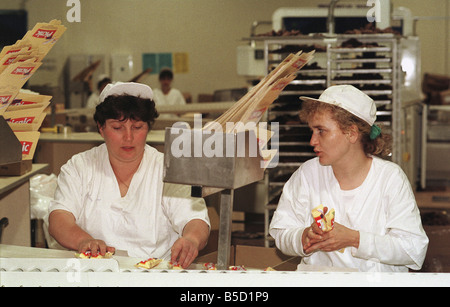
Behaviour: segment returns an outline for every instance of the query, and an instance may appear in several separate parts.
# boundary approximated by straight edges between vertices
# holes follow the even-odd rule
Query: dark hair
[[[166,79],[173,79],[173,72],[169,69],[164,69],[160,71],[159,76],[159,80]]]
[[[347,131],[353,124],[357,127],[361,136],[361,144],[366,155],[373,155],[385,158],[391,155],[392,151],[392,137],[390,134],[382,133],[374,139],[370,139],[371,126],[361,119],[340,107],[326,103],[319,102],[302,101],[302,108],[299,115],[302,122],[306,123],[317,113],[326,112],[326,111],[330,112],[332,119],[336,121],[342,131]]]
[[[155,104],[153,100],[127,95],[113,95],[107,97],[103,102],[97,105],[94,117],[95,122],[102,127],[104,126],[107,119],[126,120],[128,119],[142,121],[146,122],[150,131],[155,120],[159,115],[155,107]]]

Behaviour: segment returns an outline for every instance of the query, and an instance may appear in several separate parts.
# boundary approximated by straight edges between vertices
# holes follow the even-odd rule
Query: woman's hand
[[[314,222],[310,227],[306,228],[302,236],[302,240],[304,252],[308,254],[319,250],[327,252],[339,250],[346,247],[350,246],[358,248],[359,246],[359,232],[355,230],[350,229],[338,223],[334,223],[334,227],[331,231],[327,232],[323,232]]]
[[[311,248],[311,246],[315,244],[324,240],[323,236],[324,232],[319,228],[315,222],[313,222],[310,227],[306,228],[303,232],[302,237],[302,241],[303,249],[306,254],[308,254],[307,250]]]
[[[192,240],[184,237],[180,237],[173,245],[171,251],[171,259],[172,263],[176,263],[180,265],[184,268],[187,268],[194,260],[197,256],[199,251],[198,244]]]
[[[91,238],[90,238],[80,242],[78,246],[78,251],[79,253],[83,253],[87,251],[90,251],[92,256],[96,256],[99,254],[103,256],[108,252],[114,253],[116,248],[107,246],[105,242],[104,241]]]
[[[209,235],[209,226],[203,221],[198,219],[194,219],[187,223],[184,228],[182,237],[175,241],[171,249],[171,259],[172,263],[177,263],[183,267],[183,268],[187,268],[194,260],[198,256],[198,251],[204,248],[207,243]]]

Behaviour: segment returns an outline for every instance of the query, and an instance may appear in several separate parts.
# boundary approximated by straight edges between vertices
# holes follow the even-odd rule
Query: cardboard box
[[[446,210],[450,209],[450,190],[443,189],[434,191],[433,190],[417,192],[414,193],[417,204],[420,210],[435,209],[442,209]]]
[[[13,163],[5,164],[0,165],[0,176],[19,176],[23,175],[28,172],[31,171],[32,167],[32,160],[24,160],[22,161]]]
[[[208,242],[204,249],[199,252],[199,255],[202,256],[213,252],[218,250],[218,238],[220,219],[216,209],[213,207],[207,206],[211,227],[210,234]],[[235,210],[232,214],[232,231],[243,231],[245,227],[245,212],[236,212]]]
[[[301,257],[294,257],[285,255],[279,250],[275,248],[268,248],[259,246],[241,245],[232,245],[230,249],[230,266],[243,266],[249,269],[256,269],[263,270],[270,267],[276,270],[285,271],[296,271],[298,263],[300,263]],[[200,251],[198,258],[193,262],[197,264],[212,263],[217,263],[218,245],[219,215],[214,207],[207,207],[211,225],[211,230],[209,240],[207,245],[204,249]],[[233,219],[241,219],[246,216],[244,213],[236,212]]]
[[[276,270],[289,271],[295,271],[300,260],[300,257],[295,257],[284,255],[278,249],[255,246],[235,245],[237,246],[231,246],[230,253],[230,266],[243,266],[248,269],[256,269],[263,270],[270,267]],[[207,263],[217,263],[217,251],[198,257],[194,262],[198,264]]]
[[[429,243],[425,259],[422,267],[421,272],[450,272],[450,246],[448,243],[450,240],[450,226],[424,226],[424,229],[429,239]]]

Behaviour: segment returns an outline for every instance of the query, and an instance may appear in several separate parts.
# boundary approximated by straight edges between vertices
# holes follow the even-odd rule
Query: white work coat
[[[165,105],[183,105],[187,104],[182,93],[178,89],[172,88],[170,90],[168,94],[167,95],[163,93],[161,89],[156,88],[153,90],[154,94],[154,99],[156,106]]]
[[[428,244],[428,239],[423,229],[419,212],[410,184],[406,176],[399,166],[391,162],[372,156],[372,164],[369,172],[363,184],[354,190],[348,191],[341,190],[338,182],[335,177],[331,166],[321,166],[317,158],[307,161],[296,171],[285,185],[276,211],[270,224],[270,233],[275,240],[277,247],[286,254],[303,256],[301,264],[330,267],[352,268],[361,271],[406,271],[410,268],[416,270],[420,269],[425,257]],[[335,209],[335,222],[360,232],[359,248],[347,247],[342,254],[338,251],[330,252],[317,251],[307,255],[304,254],[301,238],[304,229],[310,226],[314,220],[310,211],[321,204],[326,207]]]
[[[61,168],[61,172],[58,178],[58,185],[54,199],[50,205],[49,212],[59,209],[71,212],[75,217],[77,225],[87,232],[94,238],[104,240],[107,245],[114,247],[118,250],[126,250],[130,256],[143,258],[150,257],[170,259],[170,250],[174,242],[181,236],[184,227],[191,219],[201,219],[209,225],[208,213],[203,198],[190,198],[190,187],[182,185],[163,183],[163,154],[147,145],[140,165],[133,177],[126,195],[121,197],[118,184],[109,160],[106,145],[102,145],[74,156]]]

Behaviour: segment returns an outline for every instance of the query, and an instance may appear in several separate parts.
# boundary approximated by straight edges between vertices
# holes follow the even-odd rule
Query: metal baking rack
[[[220,220],[219,229],[217,266],[219,270],[227,269],[229,264],[231,240],[231,230],[234,190],[263,179],[264,175],[264,161],[261,155],[256,135],[253,131],[246,131],[234,133],[213,132],[197,129],[166,128],[165,137],[164,174],[164,182],[188,185],[192,186],[191,193],[193,197],[202,197],[220,192],[220,211],[219,216]],[[181,144],[190,147],[181,154]],[[211,146],[212,142],[223,148]],[[214,150],[214,154],[208,152]]]
[[[2,165],[20,162],[22,161],[22,146],[12,130],[6,121],[3,116],[0,116],[0,165]]]

